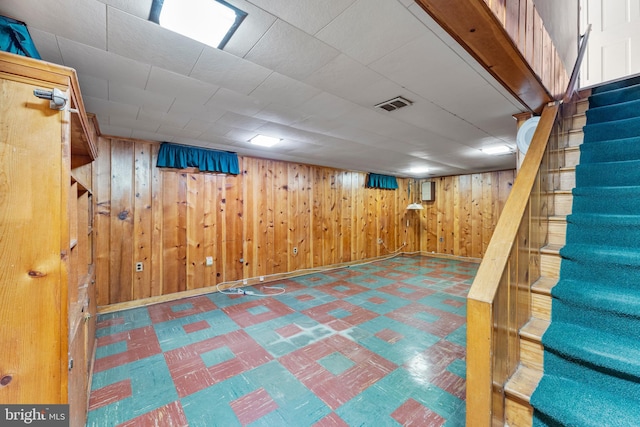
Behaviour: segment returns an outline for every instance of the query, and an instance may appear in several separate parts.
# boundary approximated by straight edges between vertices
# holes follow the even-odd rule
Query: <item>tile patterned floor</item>
[[[384,261],[308,275],[277,283],[287,289],[285,294],[267,298],[216,293],[99,316],[98,323],[98,342],[87,425],[92,427],[127,426],[227,426],[464,426],[465,407],[465,296],[478,268],[478,264],[440,258],[403,256]],[[254,292],[269,292],[256,285]]]

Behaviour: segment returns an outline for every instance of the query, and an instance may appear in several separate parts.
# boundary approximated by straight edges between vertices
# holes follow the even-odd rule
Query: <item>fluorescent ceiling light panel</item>
[[[413,167],[409,169],[409,173],[414,174],[423,174],[428,172],[429,170],[429,168],[425,166],[416,166],[418,167]]]
[[[247,14],[222,0],[153,0],[149,20],[157,23],[163,27],[221,50],[228,41]]]
[[[492,155],[497,155],[510,153],[512,151],[511,148],[505,145],[499,145],[501,146],[497,146],[489,147],[481,149],[481,151],[487,154]]]
[[[281,141],[281,139],[273,137],[271,137],[263,135],[258,135],[248,141],[255,145],[267,147],[271,147]]]

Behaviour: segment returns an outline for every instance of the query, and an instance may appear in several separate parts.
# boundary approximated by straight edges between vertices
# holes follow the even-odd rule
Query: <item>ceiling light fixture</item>
[[[486,154],[493,155],[497,155],[511,153],[512,151],[510,147],[505,145],[501,145],[497,146],[490,147],[484,148],[480,150]]]
[[[149,20],[158,24],[163,27],[213,47],[220,49],[224,47],[245,17],[247,13],[231,5],[223,0],[153,0]]]
[[[418,166],[410,168],[408,172],[411,174],[416,175],[426,174],[429,170],[429,168],[425,166]]]
[[[414,196],[415,201],[409,204],[406,208],[408,210],[423,210],[424,208],[422,204],[417,202],[417,198]],[[413,181],[414,186],[417,187],[419,183],[415,180],[411,181],[409,181],[408,188],[408,197],[411,198],[411,193],[412,181]],[[413,192],[417,195],[417,190]]]
[[[258,135],[253,138],[249,140],[249,142],[255,145],[267,147],[271,147],[281,141],[281,139],[279,138],[271,137],[263,135]]]

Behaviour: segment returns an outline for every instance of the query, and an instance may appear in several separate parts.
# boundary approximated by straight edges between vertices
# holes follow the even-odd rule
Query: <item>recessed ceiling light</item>
[[[247,15],[247,13],[231,5],[223,0],[153,0],[149,20],[158,24],[163,27],[218,49],[223,49],[226,44],[237,28]]]
[[[429,168],[425,166],[418,166],[410,168],[408,172],[411,174],[423,174],[428,172],[429,170]]]
[[[510,147],[505,145],[498,145],[500,146],[495,146],[483,148],[480,150],[483,152],[490,155],[497,155],[511,153],[512,151]]]
[[[249,140],[249,142],[255,145],[267,147],[270,147],[276,144],[281,141],[281,139],[273,137],[271,137],[263,135],[258,135],[253,138]]]

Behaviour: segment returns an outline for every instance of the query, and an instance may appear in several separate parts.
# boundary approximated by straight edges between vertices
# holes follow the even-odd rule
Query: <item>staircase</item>
[[[571,213],[573,196],[571,191],[575,185],[575,167],[579,162],[583,133],[582,129],[586,122],[586,111],[588,107],[588,99],[578,101],[576,114],[570,119],[571,123],[567,135],[560,135],[566,141],[559,154],[562,167],[556,171],[555,188],[552,195],[553,214],[547,218],[548,244],[541,249],[541,277],[531,287],[531,320],[519,331],[520,341],[520,366],[505,387],[505,424],[514,427],[527,427],[532,425],[533,410],[529,403],[529,399],[539,382],[543,371],[543,347],[541,342],[542,336],[550,324],[552,303],[551,290],[558,281],[561,258],[559,252],[565,243],[566,229],[566,216]]]
[[[520,366],[505,387],[505,423],[510,426],[610,426],[640,425],[640,293],[640,202],[640,77],[594,89],[589,101],[591,109],[585,113],[586,104],[583,100],[574,118],[568,145],[564,152],[565,166],[558,171],[559,186],[554,195],[554,215],[548,219],[548,244],[541,251],[541,277],[531,288],[532,319],[520,330]],[[580,130],[586,117],[588,122],[583,136]],[[573,194],[578,198],[572,208]],[[585,143],[578,152],[583,137]],[[582,164],[578,164],[579,151]]]

